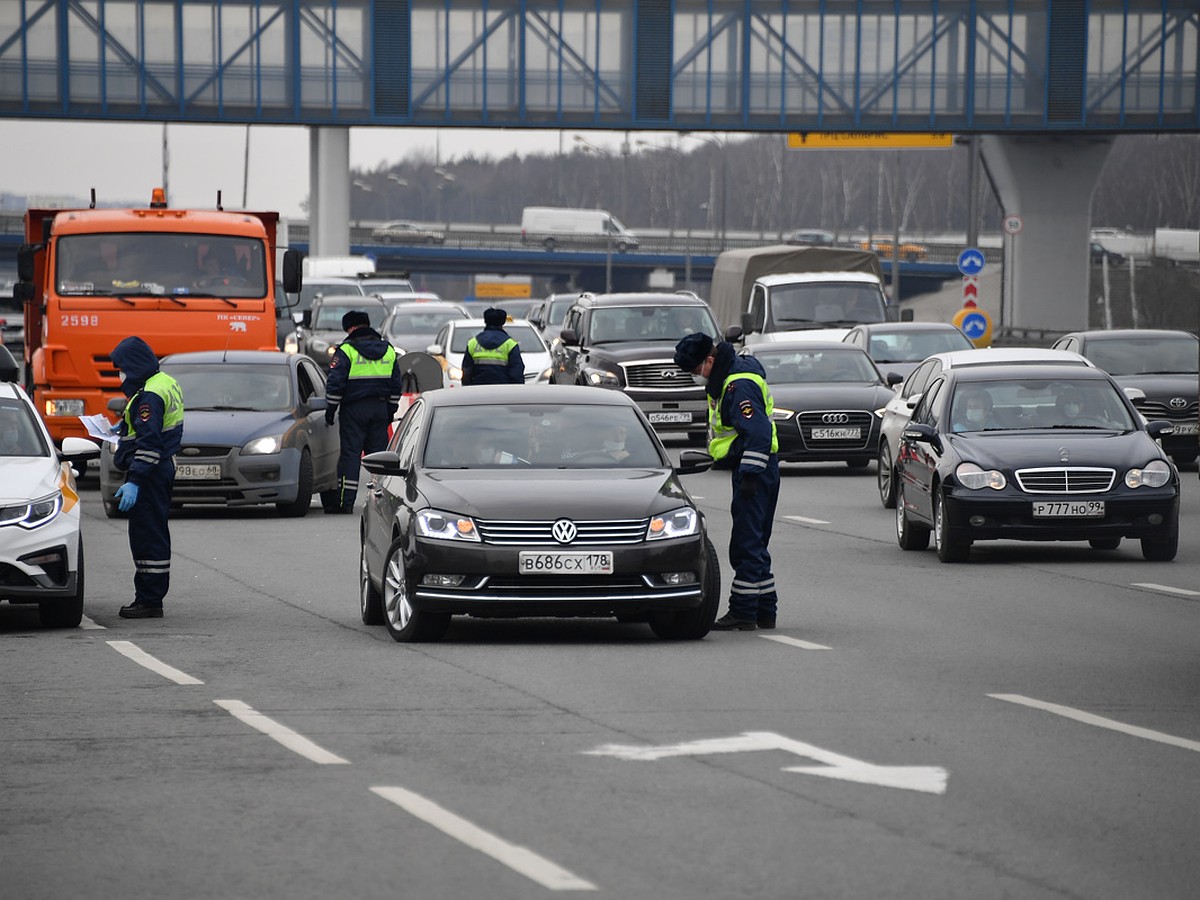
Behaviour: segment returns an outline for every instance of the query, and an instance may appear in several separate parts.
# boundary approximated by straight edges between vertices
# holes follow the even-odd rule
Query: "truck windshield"
[[[810,324],[815,326],[882,322],[887,319],[878,286],[851,282],[822,282],[774,286],[771,290],[771,313],[774,323],[778,326]]]
[[[267,293],[267,271],[263,242],[250,237],[235,237],[182,233],[105,233],[63,236],[57,243],[56,283],[60,294],[85,296],[188,295],[215,296],[226,298],[264,298]]]

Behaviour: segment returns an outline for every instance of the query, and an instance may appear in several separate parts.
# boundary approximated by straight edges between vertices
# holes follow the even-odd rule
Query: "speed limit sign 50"
[[[1003,228],[1006,233],[1015,235],[1021,231],[1023,226],[1023,219],[1018,215],[1012,214],[1005,217],[1003,223]]]

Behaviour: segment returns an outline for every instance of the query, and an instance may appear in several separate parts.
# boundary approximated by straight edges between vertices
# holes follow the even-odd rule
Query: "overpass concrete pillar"
[[[1069,331],[1088,327],[1089,232],[1092,197],[1101,171],[1111,149],[1111,138],[1041,137],[985,135],[981,137],[981,153],[1006,218],[1018,215],[1023,222],[1019,233],[1005,236],[1005,267],[1001,310],[991,312],[1005,328]]]
[[[341,256],[349,254],[349,192],[350,188],[349,127],[310,127],[309,134],[310,151],[309,168],[309,219],[310,225],[309,256]]]

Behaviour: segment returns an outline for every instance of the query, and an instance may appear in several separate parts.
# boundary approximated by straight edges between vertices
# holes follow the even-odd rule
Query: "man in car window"
[[[508,318],[505,309],[489,308],[483,313],[485,328],[469,340],[462,360],[462,382],[464,386],[475,384],[524,384],[525,369],[519,346],[503,328]]]
[[[981,389],[968,389],[957,396],[954,405],[953,430],[957,432],[979,431],[1004,427],[993,417],[993,403],[990,393]]]
[[[730,342],[716,343],[705,333],[691,333],[676,345],[674,363],[706,387],[712,436],[708,450],[716,461],[726,457],[732,462],[732,531],[728,558],[734,571],[727,614],[714,622],[713,629],[746,631],[775,628],[778,602],[768,546],[780,487],[777,433],[772,419],[773,401],[761,364],[751,356],[739,356]]]

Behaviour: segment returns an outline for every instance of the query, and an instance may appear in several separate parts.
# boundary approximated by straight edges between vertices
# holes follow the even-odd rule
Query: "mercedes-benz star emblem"
[[[570,544],[577,537],[577,530],[575,525],[571,520],[565,519],[559,519],[554,522],[552,526],[552,535],[557,542],[561,544]]]
[[[1069,462],[1070,457],[1068,449],[1065,447],[1060,447],[1059,450],[1059,461],[1063,463]]]

